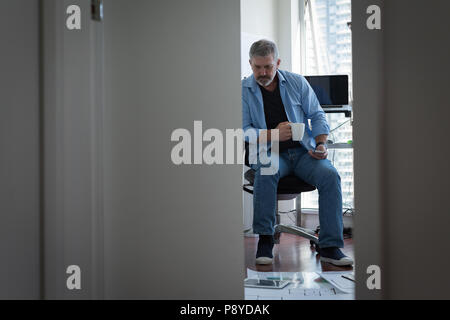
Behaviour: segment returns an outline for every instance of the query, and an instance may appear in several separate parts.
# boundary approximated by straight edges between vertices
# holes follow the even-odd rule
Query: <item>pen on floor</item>
[[[351,281],[355,282],[355,281],[352,277],[351,275],[342,275],[342,277]]]

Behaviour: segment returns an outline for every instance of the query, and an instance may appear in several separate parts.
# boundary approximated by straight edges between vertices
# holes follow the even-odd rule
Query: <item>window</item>
[[[351,40],[351,31],[347,23],[351,21],[351,0],[305,0],[304,21],[305,31],[304,35],[305,45],[302,53],[304,57],[303,75],[321,75],[344,74],[349,75],[349,100],[352,101],[352,63]],[[328,158],[334,165],[340,174],[342,183],[343,205],[344,209],[354,208],[353,177],[353,149],[349,148],[330,149]],[[345,118],[344,113],[327,114],[331,131],[329,139],[336,143],[346,143],[352,140],[352,129],[350,118]],[[313,192],[302,193],[302,207],[306,209],[318,209],[318,191]]]

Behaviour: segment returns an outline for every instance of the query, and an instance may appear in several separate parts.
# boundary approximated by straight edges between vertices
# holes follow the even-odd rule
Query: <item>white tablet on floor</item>
[[[245,288],[246,287],[258,288],[281,289],[287,286],[290,282],[291,281],[283,280],[274,280],[254,279],[245,279],[244,284]]]

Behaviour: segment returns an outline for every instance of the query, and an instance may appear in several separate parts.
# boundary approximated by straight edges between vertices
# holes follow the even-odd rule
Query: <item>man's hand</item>
[[[326,148],[323,144],[321,144],[313,151],[314,150],[310,150],[309,152],[310,156],[318,160],[326,159],[328,155],[328,152]],[[323,153],[319,153],[314,151],[323,151],[325,152]]]
[[[288,121],[280,123],[279,123],[277,127],[274,129],[278,129],[279,131],[279,141],[283,142],[284,141],[290,140],[292,137],[292,135],[291,126],[290,126]]]

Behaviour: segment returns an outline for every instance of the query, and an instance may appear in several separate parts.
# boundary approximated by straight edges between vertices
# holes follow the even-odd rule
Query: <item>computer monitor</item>
[[[322,107],[340,107],[348,104],[348,75],[323,75],[319,76],[304,76],[309,83],[313,89]]]

